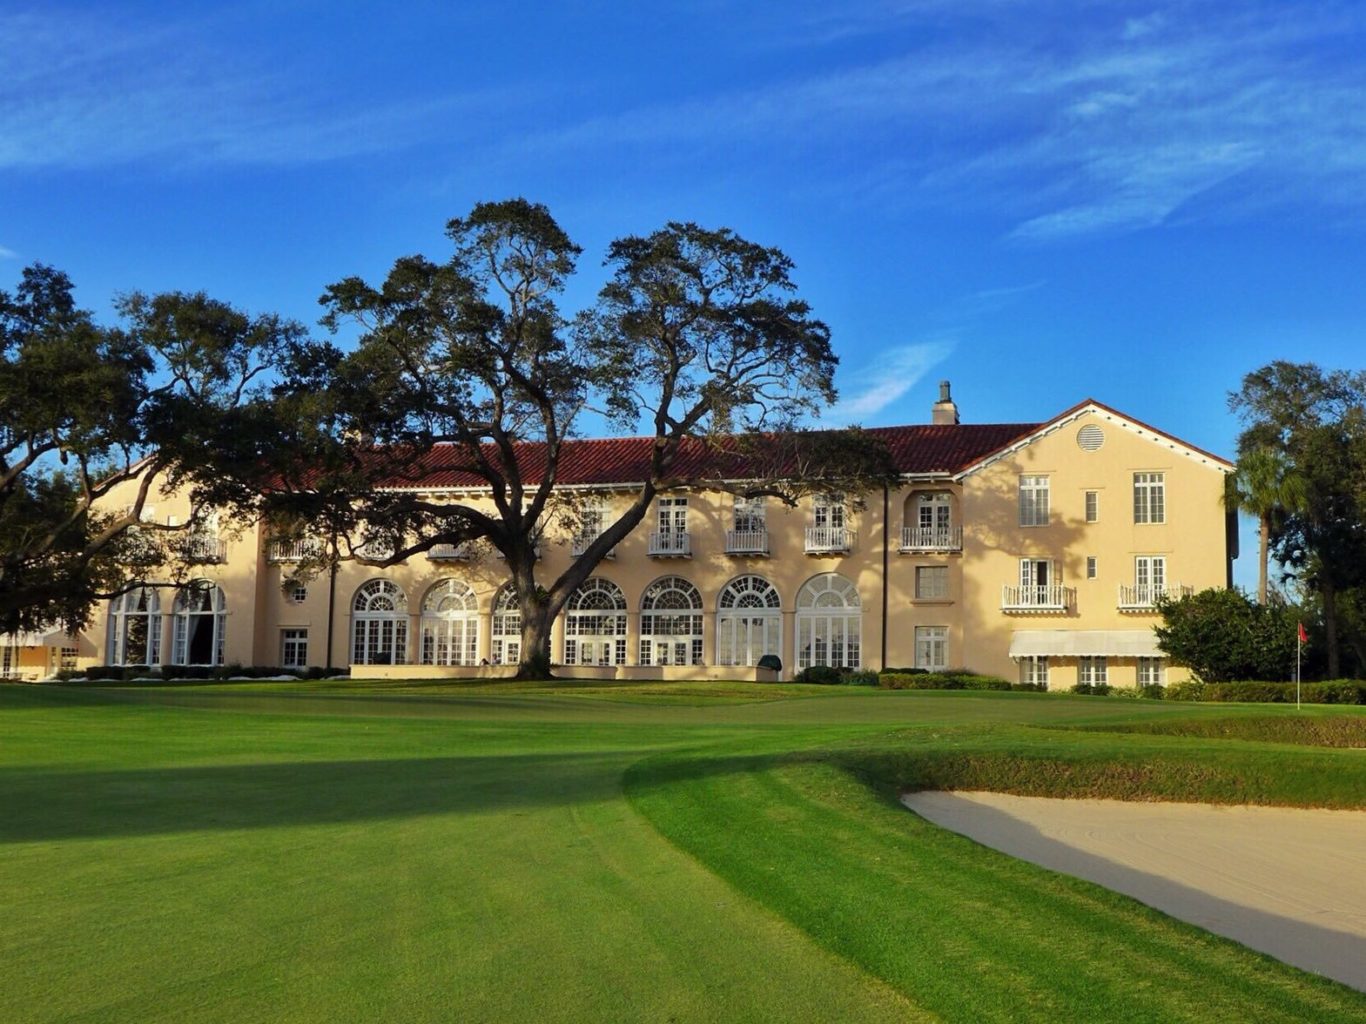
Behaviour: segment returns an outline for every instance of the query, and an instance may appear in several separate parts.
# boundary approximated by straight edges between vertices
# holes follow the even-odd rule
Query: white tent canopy
[[[1154,630],[1019,630],[1013,632],[1009,653],[1011,658],[1032,657],[1082,657],[1161,658],[1166,656],[1158,647]]]
[[[62,628],[55,628],[42,633],[34,632],[0,633],[0,647],[79,647],[84,637],[79,631],[74,636],[69,634]]]

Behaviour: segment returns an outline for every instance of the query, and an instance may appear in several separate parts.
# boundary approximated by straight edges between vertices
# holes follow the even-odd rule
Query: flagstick
[[[1296,675],[1297,697],[1297,712],[1301,711],[1301,653],[1302,643],[1298,629],[1297,632],[1297,664]]]

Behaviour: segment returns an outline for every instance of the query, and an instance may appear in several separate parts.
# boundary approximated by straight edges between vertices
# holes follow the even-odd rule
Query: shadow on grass
[[[1172,878],[1128,866],[1050,837],[1033,824],[996,808],[973,803],[968,810],[948,816],[913,803],[910,809],[922,818],[989,848],[1130,897],[1171,916],[1239,942],[1292,965],[1366,992],[1366,934],[1344,931],[1291,916],[1276,914],[1221,897]],[[1307,882],[1292,871],[1286,879],[1287,888],[1303,899],[1303,892],[1310,891],[1326,908],[1338,902],[1334,892]],[[1350,876],[1334,879],[1335,885],[1351,885]],[[975,837],[992,835],[990,844]],[[1135,808],[1137,814],[1145,813],[1147,808]]]

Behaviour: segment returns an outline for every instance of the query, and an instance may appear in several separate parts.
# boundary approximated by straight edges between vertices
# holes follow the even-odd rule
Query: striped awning
[[[1158,647],[1154,630],[1019,630],[1013,632],[1009,653],[1011,658],[1030,657],[1083,657],[1160,658],[1166,656]]]

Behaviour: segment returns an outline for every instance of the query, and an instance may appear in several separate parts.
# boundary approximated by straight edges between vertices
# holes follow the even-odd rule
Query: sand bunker
[[[1366,991],[1366,812],[1021,797],[990,793],[924,792],[904,795],[904,804],[928,820],[1010,855],[1105,886],[1176,917],[1308,970]]]

